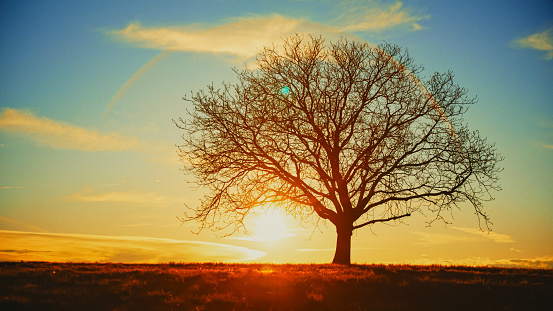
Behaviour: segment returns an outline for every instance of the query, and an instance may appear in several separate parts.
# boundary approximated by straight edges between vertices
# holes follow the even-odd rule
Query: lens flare
[[[167,50],[157,55],[157,56],[152,59],[138,70],[118,91],[113,97],[108,104],[105,109],[104,113],[102,117],[105,118],[115,106],[119,100],[130,87],[149,69],[173,51]]]
[[[280,89],[280,94],[284,96],[288,96],[291,92],[290,88],[287,86],[285,86]]]

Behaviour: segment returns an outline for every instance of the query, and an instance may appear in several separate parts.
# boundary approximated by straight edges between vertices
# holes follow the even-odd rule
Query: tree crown
[[[296,36],[284,40],[282,48],[265,48],[258,56],[256,69],[236,70],[239,82],[216,88],[212,85],[188,98],[195,106],[189,117],[175,123],[185,131],[179,153],[187,169],[196,175],[198,184],[209,188],[210,192],[186,220],[197,219],[203,226],[234,231],[243,229],[245,216],[259,206],[275,202],[293,216],[306,220],[312,215],[331,221],[338,228],[347,227],[354,230],[373,223],[401,219],[424,207],[434,213],[436,219],[442,219],[442,212],[469,201],[478,217],[487,225],[489,220],[483,209],[482,202],[491,198],[489,190],[497,189],[498,162],[502,159],[493,146],[480,137],[477,131],[469,131],[462,118],[468,106],[476,102],[476,98],[468,98],[467,90],[455,84],[452,72],[436,73],[423,82],[420,77],[423,68],[415,64],[407,51],[395,45],[385,44],[375,47],[368,44],[344,40],[326,45],[322,38]]]

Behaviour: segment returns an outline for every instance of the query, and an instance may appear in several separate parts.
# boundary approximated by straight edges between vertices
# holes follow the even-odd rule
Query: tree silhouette
[[[230,229],[232,233],[244,229],[244,218],[257,207],[270,203],[278,203],[289,214],[304,220],[315,214],[316,219],[329,220],[337,229],[337,243],[333,263],[349,264],[352,231],[380,222],[397,221],[424,210],[433,212],[434,220],[443,219],[441,214],[467,201],[478,217],[488,227],[489,219],[483,210],[482,202],[491,199],[490,190],[498,190],[497,179],[501,157],[477,132],[468,130],[462,118],[468,106],[476,102],[476,98],[467,98],[467,90],[453,83],[453,73],[436,73],[423,83],[419,78],[423,68],[415,64],[405,49],[389,44],[373,47],[367,44],[343,40],[326,45],[323,38],[296,36],[283,40],[283,47],[266,48],[258,55],[256,69],[236,70],[239,82],[216,88],[212,85],[186,99],[194,104],[189,117],[174,122],[185,132],[179,154],[187,170],[194,173],[198,184],[210,190],[192,214],[180,220],[199,220],[201,228]]]

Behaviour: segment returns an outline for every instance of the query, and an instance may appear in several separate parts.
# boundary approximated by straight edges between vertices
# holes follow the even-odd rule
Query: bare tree
[[[282,47],[265,48],[258,56],[256,69],[236,70],[239,82],[216,88],[212,85],[190,97],[194,109],[188,118],[176,120],[176,125],[185,131],[179,153],[186,169],[196,174],[196,183],[211,189],[192,214],[181,219],[200,221],[202,228],[244,230],[244,217],[254,209],[268,203],[278,203],[291,215],[304,219],[314,214],[320,219],[329,220],[337,229],[337,243],[333,263],[349,264],[352,231],[380,222],[398,221],[419,211],[431,211],[435,219],[443,219],[441,214],[464,202],[470,203],[479,219],[488,227],[489,219],[483,210],[482,202],[491,199],[490,190],[498,190],[497,179],[501,157],[477,132],[468,130],[462,118],[468,106],[476,102],[476,98],[468,98],[466,89],[454,84],[452,72],[434,74],[425,82],[421,82],[422,67],[416,65],[405,49],[387,43],[377,47],[345,40],[326,45],[323,38],[295,36],[284,40]]]

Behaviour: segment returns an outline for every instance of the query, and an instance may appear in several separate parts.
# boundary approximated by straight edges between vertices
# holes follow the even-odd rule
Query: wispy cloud
[[[30,223],[29,223],[6,217],[0,216],[0,228],[6,229],[17,230],[28,231],[41,232],[45,232],[47,231],[43,229]]]
[[[533,34],[527,37],[520,39],[516,40],[513,42],[515,46],[526,48],[530,48],[547,52],[545,59],[549,60],[553,59],[553,27],[542,32]]]
[[[40,145],[48,146],[57,149],[70,149],[88,151],[121,151],[139,148],[139,143],[137,139],[133,137],[126,138],[114,133],[101,133],[94,130],[87,129],[44,117],[38,117],[29,111],[5,108],[0,115],[0,130],[20,134],[30,138]]]
[[[0,189],[27,189],[30,187],[14,186],[2,186],[4,187],[0,187]]]
[[[469,241],[471,238],[454,234],[438,233],[422,232],[414,232],[414,234],[418,236],[418,243],[425,245],[430,245],[447,244],[456,242]]]
[[[433,245],[454,243],[459,242],[474,241],[477,239],[488,239],[493,241],[497,243],[515,243],[511,236],[505,234],[501,234],[493,232],[483,231],[479,229],[474,228],[454,227],[450,227],[453,229],[464,232],[470,234],[470,235],[463,234],[447,233],[419,232],[414,232],[419,238],[419,243],[426,245]]]
[[[493,232],[483,231],[479,229],[473,228],[455,227],[451,227],[454,229],[458,230],[478,236],[484,238],[493,240],[494,242],[501,243],[513,243],[515,242],[512,238],[511,236],[505,234],[501,234]]]
[[[205,53],[220,53],[234,55],[243,59],[247,59],[258,53],[263,46],[269,42],[280,40],[282,36],[294,33],[303,24],[302,20],[287,18],[276,14],[266,17],[236,18],[225,24],[209,28],[200,28],[196,26],[174,27],[144,27],[139,23],[131,23],[124,29],[112,31],[112,35],[127,41],[136,43],[143,47],[177,51],[185,51]]]
[[[153,192],[138,192],[134,191],[106,192],[98,193],[92,188],[85,188],[78,192],[63,198],[65,200],[69,201],[97,203],[98,202],[105,202],[120,203],[138,206],[153,206],[162,207],[177,203],[182,203],[185,199],[178,197],[169,196]]]
[[[400,27],[409,31],[423,29],[417,22],[430,17],[426,14],[416,14],[413,9],[404,7],[402,2],[398,1],[393,4],[384,4],[377,1],[347,1],[337,5],[337,10],[343,12],[327,24],[318,23],[305,19],[291,18],[276,14],[265,16],[256,15],[231,19],[221,24],[209,27],[193,25],[158,27],[146,27],[137,22],[133,23],[122,29],[111,31],[109,34],[119,39],[137,44],[142,47],[174,51],[182,51],[204,53],[216,53],[233,55],[244,61],[254,56],[265,46],[280,42],[281,38],[298,33],[311,33],[315,35],[323,35],[330,40],[343,36],[350,37],[346,32],[359,32],[366,31],[377,32]]]
[[[378,1],[346,1],[341,5],[348,9],[337,18],[336,22],[340,25],[342,30],[349,31],[368,31],[375,32],[400,27],[409,30],[419,30],[423,28],[418,22],[422,20],[431,18],[429,14],[415,13],[413,9],[404,7],[402,1],[397,1],[393,4],[387,3],[382,3]]]
[[[174,261],[183,262],[232,262],[254,260],[266,256],[264,252],[226,244],[143,237],[121,237],[75,234],[38,233],[0,230],[0,261],[55,261],[64,262],[68,261],[87,262],[107,261],[116,262],[135,262],[154,263]]]

